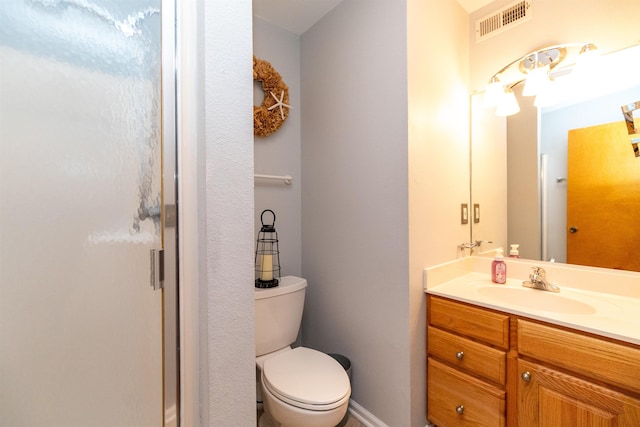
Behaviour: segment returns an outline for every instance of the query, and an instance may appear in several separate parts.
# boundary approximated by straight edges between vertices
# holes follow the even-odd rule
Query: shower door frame
[[[178,208],[177,138],[176,93],[176,9],[178,0],[161,0],[161,75],[162,167],[163,208],[162,213],[164,261],[164,283],[162,291],[163,327],[163,419],[164,427],[177,427],[181,426],[180,399],[179,306],[178,289]]]

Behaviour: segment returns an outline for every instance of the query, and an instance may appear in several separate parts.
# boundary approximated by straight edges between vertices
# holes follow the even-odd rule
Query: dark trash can
[[[350,381],[351,381],[351,362],[348,358],[343,355],[331,353],[328,355],[330,356],[340,363],[341,365],[345,370],[348,376]]]
[[[349,383],[352,380],[351,375],[351,361],[343,355],[330,353],[328,355],[335,359],[345,370],[349,379]],[[341,421],[337,426],[338,427],[344,426],[347,422],[349,417],[349,412],[347,412]]]

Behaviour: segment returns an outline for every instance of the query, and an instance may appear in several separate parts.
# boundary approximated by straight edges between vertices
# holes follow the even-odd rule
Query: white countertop
[[[506,260],[508,283],[501,285],[492,283],[489,275],[491,259],[479,257],[467,257],[453,262],[425,269],[424,288],[427,293],[531,318],[640,345],[640,274],[579,267],[510,259]],[[560,286],[560,293],[555,293],[522,287],[522,281],[528,279],[528,273],[533,265],[545,268],[552,283]],[[562,282],[554,281],[553,277],[562,278]]]

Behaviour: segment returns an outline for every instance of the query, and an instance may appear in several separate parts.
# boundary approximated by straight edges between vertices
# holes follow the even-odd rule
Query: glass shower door
[[[163,293],[150,287],[150,250],[163,248],[162,205],[160,0],[1,0],[0,5],[0,425],[16,427],[59,426],[114,426],[157,427],[163,425]]]

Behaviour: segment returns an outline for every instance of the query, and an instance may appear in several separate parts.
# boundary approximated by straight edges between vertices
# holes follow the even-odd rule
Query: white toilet
[[[304,347],[291,348],[291,344],[296,341],[302,317],[307,280],[297,277],[287,276],[281,278],[279,286],[272,288],[255,288],[256,332],[256,363],[260,386],[258,392],[263,402],[266,417],[274,420],[283,427],[334,427],[342,420],[348,408],[351,389],[348,376],[341,364],[327,354]]]

